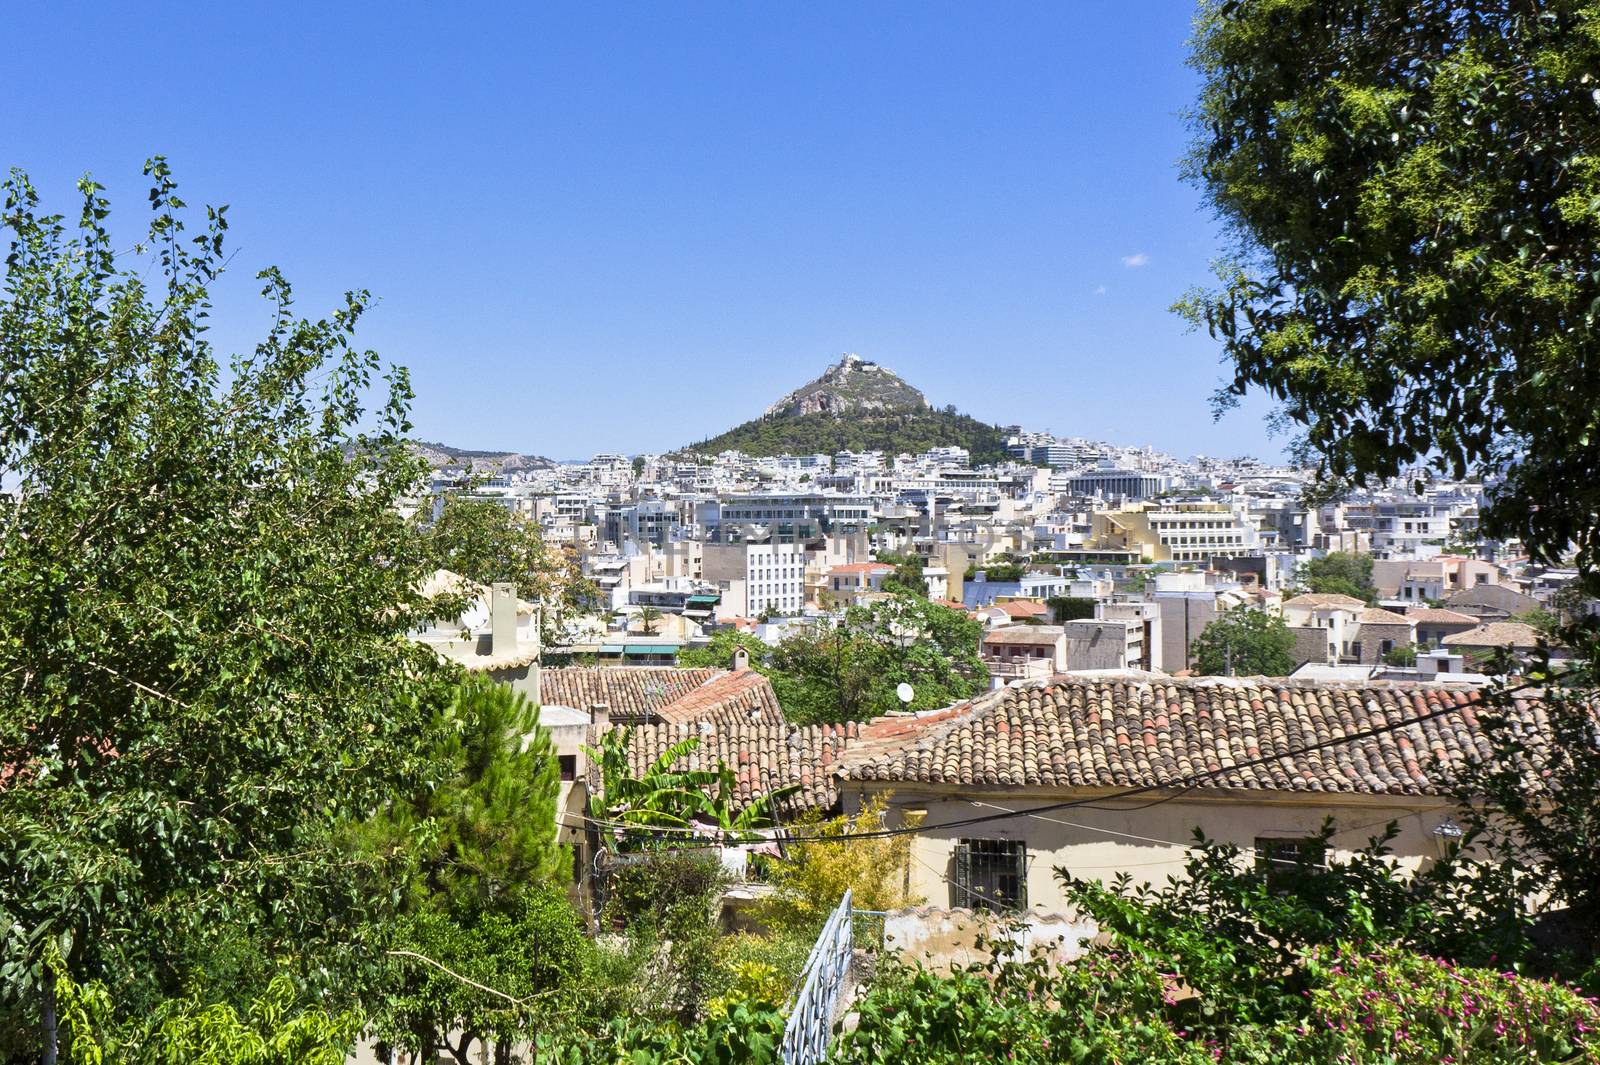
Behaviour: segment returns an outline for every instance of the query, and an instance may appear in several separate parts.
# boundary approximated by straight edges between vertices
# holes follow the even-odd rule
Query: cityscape
[[[0,1065],[1600,1065],[1600,5],[1593,0],[1199,0],[1191,5],[601,5],[323,6],[12,5],[0,117]]]

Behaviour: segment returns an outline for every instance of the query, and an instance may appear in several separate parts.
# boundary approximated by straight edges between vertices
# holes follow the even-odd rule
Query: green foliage
[[[883,579],[881,590],[888,593],[902,593],[926,598],[928,594],[928,582],[923,575],[924,563],[920,556],[894,556],[895,572]],[[880,555],[878,561],[889,561],[888,557]]]
[[[468,677],[457,686],[455,698],[436,726],[435,762],[443,778],[405,802],[396,802],[365,829],[371,847],[400,850],[412,865],[413,905],[459,913],[487,912],[512,904],[524,888],[564,882],[570,875],[571,853],[557,842],[556,817],[560,785],[559,770],[550,736],[539,724],[539,708],[519,692],[484,677]]]
[[[986,691],[988,674],[978,652],[982,626],[962,612],[913,595],[897,594],[888,599],[848,608],[840,625],[834,629],[819,625],[786,637],[770,655],[770,678],[788,717],[797,724],[862,720],[904,707],[895,691],[900,682],[912,684],[915,695],[909,709],[937,708]]]
[[[404,370],[386,369],[352,339],[369,297],[354,291],[327,319],[297,319],[288,283],[273,269],[259,275],[271,322],[254,351],[227,361],[208,342],[209,289],[224,264],[225,209],[207,209],[200,233],[185,232],[186,210],[164,160],[150,161],[152,221],[139,248],[111,235],[101,187],[84,178],[74,226],[40,210],[35,190],[19,172],[6,181],[3,225],[11,235],[0,308],[0,464],[9,481],[0,510],[0,764],[8,768],[0,826],[0,1030],[31,1026],[41,984],[41,950],[56,943],[72,976],[117,987],[119,1008],[135,1014],[173,993],[224,937],[310,960],[303,976],[352,995],[371,974],[390,894],[384,876],[340,846],[339,827],[428,775],[426,728],[448,693],[449,669],[404,636],[430,614],[417,592],[429,568],[397,506],[421,486],[424,469],[405,443],[410,389]],[[363,408],[378,383],[378,408]]]
[[[1205,1047],[1189,1043],[1163,1015],[1164,982],[1155,966],[1140,958],[1099,954],[1059,968],[1043,957],[968,966],[945,975],[892,960],[884,963],[865,996],[856,1005],[858,1027],[839,1041],[832,1060],[849,1065],[913,1062],[929,1065],[962,1065],[975,1061],[1031,1063],[1088,1063],[1213,1062]]]
[[[1383,656],[1383,661],[1390,666],[1401,667],[1413,667],[1417,664],[1418,649],[1415,643],[1403,646],[1398,646],[1392,649]]]
[[[856,815],[823,820],[814,812],[794,825],[795,839],[787,843],[785,859],[769,863],[768,879],[776,890],[756,908],[757,920],[780,935],[797,933],[814,937],[847,890],[852,890],[855,909],[889,911],[920,902],[908,893],[912,837],[905,835],[855,839],[846,838],[858,834],[868,834],[884,830],[889,795],[880,795],[866,802]]]
[[[592,966],[594,948],[581,930],[577,915],[559,886],[523,889],[509,905],[467,912],[436,907],[422,908],[402,919],[396,933],[397,967],[401,977],[376,1031],[389,1044],[427,1056],[442,1048],[464,1063],[474,1043],[507,1047],[530,1036],[556,1017],[588,1012],[581,985]]]
[[[364,1022],[358,1013],[347,1011],[336,1013],[300,1002],[293,982],[285,974],[276,974],[242,1014],[230,1005],[190,996],[165,1001],[147,1016],[118,1019],[109,990],[97,980],[80,986],[67,974],[56,954],[49,959],[56,975],[55,998],[63,1036],[65,1065],[342,1065],[353,1048]]]
[[[654,762],[637,775],[632,768],[628,753],[632,730],[618,727],[601,734],[599,748],[585,747],[585,751],[601,769],[602,783],[600,793],[590,795],[590,816],[598,821],[629,826],[682,829],[699,822],[720,829],[726,838],[739,838],[770,823],[773,805],[794,791],[799,785],[787,785],[739,805],[736,773],[719,759],[715,770],[681,770],[673,767],[700,746],[700,736],[690,736],[668,747]],[[620,838],[619,846],[628,848],[639,846],[639,834],[631,831]]]
[[[1500,840],[1529,867],[1541,870],[1542,887],[1553,903],[1566,906],[1569,929],[1563,945],[1586,965],[1600,961],[1600,747],[1596,743],[1596,707],[1592,667],[1586,662],[1563,673],[1559,683],[1547,684],[1540,692],[1543,742],[1532,742],[1528,708],[1519,705],[1504,683],[1486,690],[1487,705],[1478,711],[1489,745],[1488,757],[1466,767],[1454,784],[1468,824]],[[1552,676],[1547,651],[1526,668],[1531,679],[1546,679]]]
[[[1225,402],[1257,387],[1279,401],[1331,483],[1369,483],[1424,464],[1456,477],[1477,473],[1493,486],[1482,526],[1490,536],[1520,538],[1537,561],[1556,562],[1574,548],[1593,582],[1600,551],[1600,380],[1585,368],[1600,342],[1600,275],[1591,254],[1600,237],[1600,118],[1594,97],[1600,61],[1600,12],[1590,0],[1549,0],[1538,5],[1381,4],[1368,0],[1243,0],[1202,6],[1190,59],[1202,80],[1188,170],[1240,245],[1217,290],[1191,296],[1183,310],[1221,342],[1234,371]]]
[[[1282,677],[1293,671],[1295,639],[1280,616],[1242,605],[1226,611],[1212,620],[1194,642],[1193,649],[1196,672],[1207,675],[1262,676]]]
[[[1296,574],[1297,592],[1346,595],[1371,604],[1377,602],[1378,594],[1372,578],[1374,560],[1370,555],[1332,552],[1324,557],[1310,560],[1298,567]]]
[[[1320,985],[1311,990],[1308,1029],[1320,1029],[1331,1060],[1378,1061],[1400,1065],[1432,1065],[1439,1062],[1485,1065],[1504,1063],[1600,1061],[1600,1007],[1560,984],[1530,980],[1511,972],[1458,967],[1446,961],[1384,948],[1372,953],[1330,952],[1314,958]]]
[[[731,449],[757,456],[787,454],[832,454],[842,451],[883,451],[889,454],[918,453],[934,447],[955,446],[967,448],[974,464],[1005,461],[1005,437],[1001,429],[961,414],[921,408],[886,411],[852,411],[847,417],[824,413],[772,416],[746,422],[722,434],[682,449],[689,453],[712,455]]]
[[[496,500],[447,496],[437,520],[423,528],[424,549],[433,567],[449,570],[485,586],[500,582],[515,583],[518,597],[544,607],[543,626],[548,638],[557,631],[561,619],[570,611],[592,608],[598,594],[593,584],[582,576],[580,563],[570,548],[546,543],[539,524],[515,513]]]
[[[634,1065],[777,1065],[785,1021],[785,1015],[774,1006],[743,1002],[689,1027],[629,1017],[614,1018],[597,1037],[560,1035],[541,1040],[539,1060],[565,1065],[616,1065],[619,1061]]]
[[[1071,620],[1092,619],[1095,615],[1096,601],[1090,598],[1057,596],[1046,599],[1046,604],[1051,610],[1054,624],[1060,624]]]
[[[1330,819],[1303,859],[1284,861],[1281,855],[1258,855],[1254,863],[1244,863],[1239,848],[1205,839],[1199,832],[1183,877],[1158,888],[1131,886],[1125,875],[1110,885],[1077,880],[1058,868],[1070,899],[1112,936],[1116,948],[1147,952],[1164,971],[1176,972],[1198,998],[1189,1025],[1226,1045],[1240,1027],[1297,1021],[1318,974],[1306,961],[1315,950],[1345,944],[1393,947],[1438,954],[1465,962],[1510,964],[1533,955],[1530,936],[1532,919],[1523,902],[1537,889],[1538,875],[1517,861],[1467,861],[1460,852],[1421,875],[1409,876],[1388,852],[1395,825],[1347,858],[1332,858],[1321,868],[1314,856],[1330,846],[1336,828]]]
[[[749,667],[765,674],[771,674],[767,661],[771,648],[756,636],[733,630],[722,630],[713,634],[707,646],[688,647],[679,652],[677,663],[682,667],[729,669],[733,664],[735,651],[742,648],[749,654]]]
[[[1020,581],[1027,571],[1026,566],[1020,563],[1002,562],[996,562],[983,565],[969,564],[963,578],[969,582],[974,581],[980,571],[984,573],[985,581],[1011,583]]]
[[[651,956],[647,965],[649,1001],[640,1005],[648,1015],[691,1023],[701,1018],[712,995],[724,981],[718,961],[723,934],[716,923],[716,905],[729,881],[715,850],[675,851],[662,849],[626,856],[613,870],[608,880],[605,918],[614,926],[621,925]]]

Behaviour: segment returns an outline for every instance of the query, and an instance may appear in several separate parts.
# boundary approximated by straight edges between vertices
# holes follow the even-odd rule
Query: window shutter
[[[956,842],[952,855],[951,900],[951,908],[972,908],[971,888],[972,868],[970,845],[964,841]]]
[[[1027,875],[1028,857],[1025,843],[1018,841],[1014,844],[1012,854],[1015,864],[1016,886],[1017,884],[1015,907],[1020,910],[1025,910],[1029,907],[1028,894],[1028,880]]]

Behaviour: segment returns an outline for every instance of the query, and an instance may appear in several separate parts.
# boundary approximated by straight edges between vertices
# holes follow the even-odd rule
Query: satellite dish
[[[902,682],[897,685],[896,692],[897,696],[902,703],[908,704],[914,699],[914,688],[908,683]]]

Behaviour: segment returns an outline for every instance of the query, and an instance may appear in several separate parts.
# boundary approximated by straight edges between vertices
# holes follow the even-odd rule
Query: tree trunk
[[[42,977],[40,1011],[42,1046],[41,1065],[57,1065],[58,1051],[58,1035],[55,991],[56,977],[49,964],[45,963],[42,968]]]

